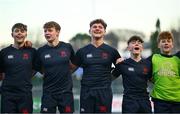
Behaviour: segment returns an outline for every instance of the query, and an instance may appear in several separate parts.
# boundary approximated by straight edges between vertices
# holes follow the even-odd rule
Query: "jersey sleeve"
[[[121,68],[121,63],[117,64],[116,63],[114,70],[112,71],[112,75],[115,77],[119,77],[121,73],[121,69],[120,66]]]
[[[4,69],[5,71],[4,67],[3,54],[3,50],[1,50],[0,53],[0,72],[5,72]]]
[[[180,52],[179,50],[176,54],[176,56],[180,58]]]
[[[37,50],[35,55],[36,55],[35,59],[34,60],[35,64],[34,62],[34,69],[37,71],[42,73],[41,63],[40,56],[40,50]]]
[[[3,61],[1,60],[3,60],[2,57],[2,51],[0,51],[0,74],[2,71],[3,66],[2,68]]]
[[[81,60],[82,56],[82,50],[80,49],[76,52],[75,56],[75,60],[74,58],[73,64],[75,64],[77,66],[81,66],[82,62],[82,58]]]
[[[148,77],[147,76],[148,80],[151,80],[152,78],[152,73],[153,75],[152,71],[153,73],[152,68],[152,61],[150,61],[148,59],[147,64],[149,70]],[[152,60],[152,58],[150,59]]]
[[[152,62],[152,59],[153,55],[150,56],[145,59],[149,61]]]
[[[37,64],[35,64],[37,57],[37,53],[36,49],[34,49],[32,50],[32,54],[33,60],[32,58],[32,63],[33,67],[32,65],[33,70],[36,70],[35,65]]]
[[[114,49],[113,54],[114,58],[113,56],[113,64],[115,65],[116,64],[116,60],[121,57],[119,53],[116,49]]]
[[[152,77],[153,72],[152,74],[153,70],[151,69],[153,69],[152,65],[152,61],[153,55],[151,55],[145,59],[147,60],[147,61],[150,67],[149,69],[150,71],[148,74],[148,80],[152,80],[153,76]]]
[[[69,44],[70,52],[70,59],[73,64],[73,61],[75,61],[75,53],[73,48],[71,44]]]

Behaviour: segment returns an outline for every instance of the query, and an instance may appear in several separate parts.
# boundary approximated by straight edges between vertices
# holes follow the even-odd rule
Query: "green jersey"
[[[154,84],[153,89],[151,95],[153,98],[163,100],[165,101],[180,102],[180,59],[176,56],[164,56],[160,54],[154,54],[152,57],[153,76],[153,80]]]

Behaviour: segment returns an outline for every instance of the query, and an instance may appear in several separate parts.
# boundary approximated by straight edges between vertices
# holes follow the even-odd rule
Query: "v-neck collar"
[[[97,47],[91,43],[90,44],[91,46],[95,48],[99,48],[103,46],[105,44],[103,43]]]

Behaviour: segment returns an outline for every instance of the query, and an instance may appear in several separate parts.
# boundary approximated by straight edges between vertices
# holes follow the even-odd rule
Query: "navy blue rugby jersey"
[[[117,50],[104,43],[101,46],[97,47],[93,46],[95,45],[90,44],[78,50],[76,54],[76,60],[74,63],[75,65],[80,66],[83,68],[83,74],[81,82],[81,86],[84,86],[92,88],[107,88],[111,86],[111,69],[112,63],[115,65],[117,59],[120,58],[120,55]]]
[[[18,93],[22,92],[31,91],[32,87],[31,80],[35,63],[36,50],[33,48],[23,48],[17,49],[13,47],[11,45],[5,48],[0,51],[0,57],[2,69],[0,70],[5,73],[5,77],[2,84],[3,91],[6,91],[15,93],[19,92]]]
[[[0,53],[0,73],[4,72],[2,70],[2,56],[1,58],[2,54],[1,56],[1,50]]]
[[[177,55],[180,59],[180,51],[176,53],[176,57]]]
[[[67,91],[72,91],[72,78],[71,76],[69,63],[73,60],[74,56],[74,51],[72,47],[69,43],[62,42],[58,42],[60,43],[55,47],[51,47],[47,45],[43,45],[45,46],[39,48],[37,52],[38,56],[36,64],[36,70],[37,70],[44,73],[43,92],[44,93],[49,93],[56,94],[61,93]]]
[[[130,58],[125,60],[121,63],[117,64],[115,69],[114,69],[112,73],[114,75],[112,76],[119,77],[117,76],[122,75],[123,83],[124,92],[124,96],[125,96],[133,98],[138,98],[136,99],[143,98],[149,98],[149,95],[147,91],[147,83],[148,81],[151,77],[152,71],[151,66],[151,62],[145,59],[142,59],[138,62],[134,61],[134,60]]]

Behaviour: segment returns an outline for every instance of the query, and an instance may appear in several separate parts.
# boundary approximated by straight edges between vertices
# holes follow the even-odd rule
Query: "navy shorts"
[[[23,114],[32,113],[33,111],[33,105],[32,94],[31,92],[24,94],[17,94],[15,95],[14,93],[10,94],[11,93],[4,93],[3,91],[1,98],[1,113],[25,113]]]
[[[73,93],[71,92],[64,92],[66,93],[62,93],[57,95],[45,94],[43,94],[42,98],[41,113],[56,113],[56,108],[58,107],[59,112],[62,113],[73,113],[74,111],[74,102]]]
[[[112,105],[112,92],[111,88],[92,89],[86,88],[82,87],[84,88],[81,88],[80,101],[80,112],[83,113],[111,113]]]
[[[180,102],[175,102],[165,101],[157,99],[152,99],[154,103],[154,113],[180,113]]]
[[[148,99],[137,99],[139,100],[130,98],[123,97],[122,108],[122,113],[152,113],[152,109],[150,100]]]

